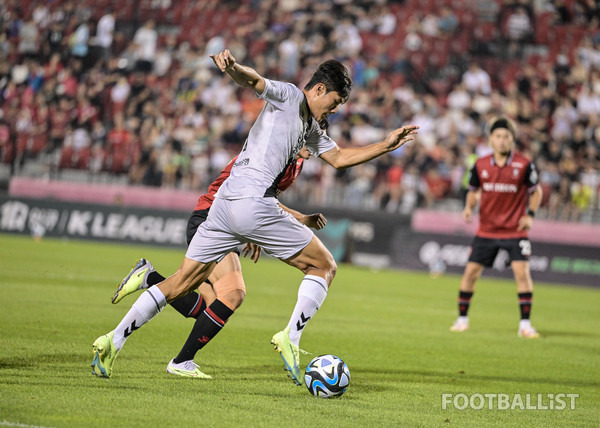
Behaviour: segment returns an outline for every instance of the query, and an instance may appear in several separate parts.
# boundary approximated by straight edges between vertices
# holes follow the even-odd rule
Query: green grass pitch
[[[178,378],[165,372],[167,362],[177,354],[193,323],[169,307],[130,338],[117,359],[112,379],[102,379],[91,376],[91,345],[95,338],[113,329],[135,300],[133,295],[114,306],[110,302],[115,287],[138,257],[147,256],[164,275],[175,271],[184,255],[184,250],[47,239],[39,242],[27,237],[0,234],[0,426],[106,427],[189,426],[211,425],[226,426],[541,426],[599,426],[600,414],[600,289],[535,284],[533,322],[544,337],[536,341],[517,338],[518,306],[514,282],[483,278],[473,299],[470,330],[458,335],[447,330],[455,318],[458,276],[447,275],[433,280],[426,274],[397,271],[376,271],[341,265],[326,302],[307,327],[300,346],[314,354],[333,353],[344,359],[351,370],[351,386],[342,398],[331,400],[314,399],[304,387],[295,387],[286,376],[281,359],[269,343],[271,335],[285,326],[294,304],[302,273],[276,260],[263,259],[257,264],[242,262],[248,291],[246,301],[219,336],[195,357],[204,371],[214,376],[212,381]],[[488,408],[442,409],[442,394],[494,394],[519,394],[579,394],[574,409],[557,410]]]

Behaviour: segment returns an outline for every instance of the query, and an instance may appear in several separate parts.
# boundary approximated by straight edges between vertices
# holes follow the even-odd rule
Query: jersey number
[[[524,256],[530,256],[531,254],[531,242],[528,240],[520,240],[519,242],[519,246],[521,249],[521,254]]]

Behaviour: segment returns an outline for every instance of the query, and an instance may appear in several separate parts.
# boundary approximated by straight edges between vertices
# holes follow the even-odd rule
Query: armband
[[[534,210],[528,209],[527,214],[527,215],[532,217],[533,219],[535,216],[536,212]]]

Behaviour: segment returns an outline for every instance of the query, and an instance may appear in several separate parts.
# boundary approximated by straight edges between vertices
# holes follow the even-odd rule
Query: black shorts
[[[469,262],[474,262],[482,265],[486,267],[492,267],[495,259],[500,249],[506,250],[509,256],[507,261],[528,261],[531,254],[531,242],[526,238],[504,239],[494,239],[484,238],[476,236],[471,245],[471,253],[469,257]]]
[[[199,226],[201,224],[206,220],[208,215],[209,209],[202,210],[197,210],[192,213],[188,221],[186,233],[187,243],[188,247]]]
[[[191,215],[188,221],[186,233],[186,238],[188,247],[198,228],[207,218],[210,209],[205,209],[203,210],[195,210]],[[239,256],[241,252],[236,249],[232,251]]]

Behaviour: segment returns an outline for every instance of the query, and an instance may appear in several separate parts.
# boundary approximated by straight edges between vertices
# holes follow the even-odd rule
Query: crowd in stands
[[[0,4],[0,160],[17,174],[29,163],[43,164],[52,178],[72,169],[86,171],[91,180],[98,176],[126,177],[130,184],[203,190],[240,149],[251,125],[264,105],[250,91],[239,88],[215,67],[208,55],[229,47],[238,62],[252,66],[265,77],[293,82],[303,87],[318,63],[333,56],[350,68],[355,85],[349,101],[331,118],[328,133],[340,146],[361,146],[383,139],[391,129],[410,123],[421,126],[418,139],[392,154],[348,170],[337,171],[317,160],[309,160],[296,184],[289,190],[285,200],[409,213],[416,207],[433,207],[462,199],[470,167],[478,155],[488,154],[484,125],[493,115],[506,114],[518,122],[518,149],[536,161],[544,191],[542,218],[581,221],[598,216],[600,171],[600,10],[594,0],[501,0],[484,2],[456,0],[251,0],[237,1],[215,0],[81,0],[6,0]]]

